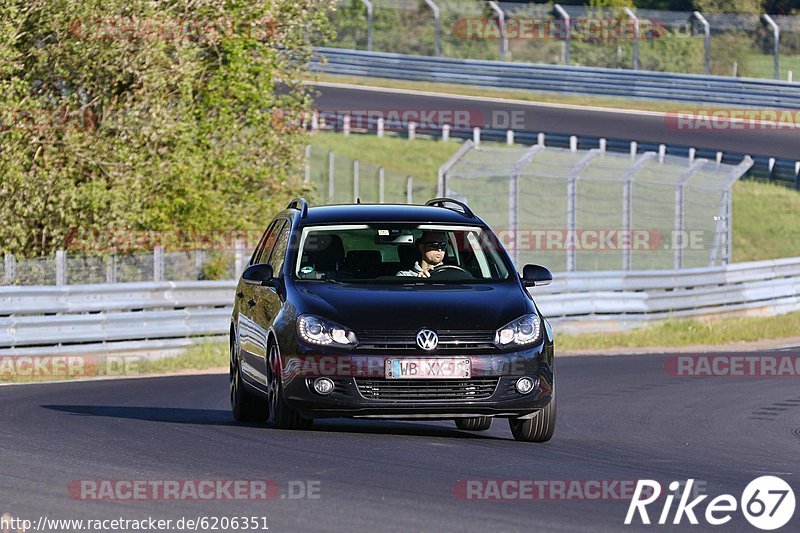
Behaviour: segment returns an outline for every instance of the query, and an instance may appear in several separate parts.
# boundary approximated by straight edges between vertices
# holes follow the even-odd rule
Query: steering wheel
[[[461,279],[464,277],[471,279],[475,277],[465,269],[456,265],[440,265],[430,270],[431,277],[439,277],[453,279]],[[465,274],[467,276],[453,275],[458,272]]]

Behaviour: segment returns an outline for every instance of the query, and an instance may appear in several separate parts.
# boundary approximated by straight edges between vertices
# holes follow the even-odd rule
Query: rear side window
[[[266,263],[271,254],[280,230],[286,222],[284,218],[274,221],[266,233],[265,236],[254,254],[251,264],[259,264]]]
[[[279,231],[272,253],[269,260],[269,264],[271,265],[275,276],[279,275],[282,271],[286,255],[290,232],[290,225],[287,221]]]

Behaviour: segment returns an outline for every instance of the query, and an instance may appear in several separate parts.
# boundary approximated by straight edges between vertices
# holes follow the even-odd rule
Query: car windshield
[[[303,228],[294,274],[297,280],[320,280],[347,283],[416,283],[421,282],[444,283],[483,282],[509,279],[510,273],[496,239],[491,233],[479,227],[424,224],[360,224],[358,225],[312,226]]]

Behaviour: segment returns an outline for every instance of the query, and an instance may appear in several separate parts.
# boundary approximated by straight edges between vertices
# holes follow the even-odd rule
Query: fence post
[[[313,132],[317,132],[320,128],[319,114],[316,110],[312,115],[311,128]]]
[[[569,137],[569,144],[570,150],[573,154],[577,151],[577,147],[578,143],[577,140],[577,136],[573,135]]]
[[[567,188],[567,232],[565,242],[574,242],[576,231],[576,225],[577,175],[571,174],[568,179]],[[574,246],[567,246],[566,255],[567,253],[567,271],[576,271],[576,258]]]
[[[515,135],[513,130],[507,130],[506,135],[506,139],[507,145],[514,145],[514,139]]]
[[[795,162],[795,184],[796,190],[800,190],[800,161],[796,161],[798,162]]]
[[[693,11],[692,16],[694,17],[703,25],[704,29],[704,38],[705,60],[705,74],[708,75],[710,74],[710,26],[708,22],[702,14],[698,11]]]
[[[412,204],[413,202],[413,177],[408,175],[407,180],[407,204]]]
[[[633,223],[632,218],[632,190],[633,180],[635,176],[656,154],[651,151],[643,153],[632,166],[627,169],[623,177],[623,230],[629,245],[623,247],[623,257],[622,266],[623,270],[631,270],[632,266],[631,244],[632,242],[632,227]]]
[[[442,141],[445,142],[449,141],[451,126],[447,124],[444,124],[442,128]]]
[[[476,147],[480,146],[481,133],[481,129],[478,127],[474,127],[473,130],[473,142]]]
[[[359,197],[359,162],[356,158],[353,161],[353,191],[354,195],[353,198],[353,202],[356,203]]]
[[[377,119],[377,131],[376,133],[378,138],[383,138],[385,129],[385,118],[381,117]]]
[[[639,19],[635,14],[629,7],[625,7],[624,11],[628,17],[632,19],[634,24],[634,37],[633,60],[633,70],[638,70],[639,60],[639,51],[640,29]]]
[[[543,148],[541,145],[534,145],[526,150],[523,154],[512,166],[510,174],[508,196],[509,230],[511,234],[513,245],[510,250],[510,254],[515,267],[518,268],[519,260],[519,245],[520,241],[519,230],[519,178],[524,169]]]
[[[345,115],[343,118],[342,123],[342,127],[343,135],[347,137],[350,133],[351,129],[351,119],[350,115]]]
[[[768,14],[763,14],[762,17],[768,24],[772,29],[773,33],[774,57],[774,79],[778,80],[780,79],[779,62],[779,50],[780,32],[780,28]]]
[[[726,255],[723,261],[725,265],[732,263],[732,195],[728,186],[723,190],[723,194],[725,201],[726,210],[725,214],[726,232],[726,248],[725,246]]]
[[[63,250],[57,250],[55,259],[56,275],[56,285],[61,286],[67,284],[67,261],[66,252]]]
[[[505,14],[498,4],[494,1],[489,1],[488,3],[490,7],[498,16],[500,36],[501,36],[500,43],[500,60],[504,61],[508,59],[508,38],[506,33]]]
[[[236,239],[234,246],[234,278],[237,280],[243,271],[244,263],[244,242],[240,239]]]
[[[411,120],[408,124],[408,140],[414,140],[416,135],[416,122],[412,121]]]
[[[541,146],[545,146],[545,135],[543,132],[539,132],[537,135],[537,145]]]
[[[306,145],[305,152],[305,168],[304,185],[308,186],[311,181],[311,144]]]
[[[328,155],[328,171],[329,175],[328,192],[328,202],[333,204],[335,190],[334,187],[334,152],[331,150]]]
[[[441,45],[440,22],[440,12],[438,7],[433,0],[425,0],[426,4],[430,7],[433,12],[434,18],[434,55],[438,58],[441,54]]]
[[[361,0],[367,9],[367,22],[368,26],[367,31],[367,50],[372,52],[373,38],[373,6],[370,0]]]
[[[116,253],[111,253],[106,261],[106,283],[113,284],[117,282],[117,258]]]
[[[383,167],[379,167],[379,203],[384,203],[385,195],[385,175]]]
[[[156,246],[153,251],[153,268],[153,281],[163,281],[164,277],[164,251],[162,246]]]
[[[16,259],[14,255],[7,252],[4,256],[4,284],[11,284],[15,281],[16,277]]]
[[[576,164],[570,169],[567,181],[567,235],[564,243],[573,243],[572,245],[567,244],[567,271],[574,271],[577,269],[576,262],[576,252],[574,243],[576,238],[577,230],[577,182],[580,174],[592,161],[595,157],[601,153],[598,149],[592,149]]]
[[[683,205],[685,188],[688,181],[696,171],[700,169],[707,161],[704,159],[700,159],[691,163],[690,167],[681,175],[676,183],[674,212],[675,214],[673,239],[672,237],[670,244],[675,247],[674,252],[674,268],[679,269],[683,268],[683,249],[685,245],[684,238],[684,230],[685,230]]]
[[[555,4],[554,8],[562,18],[564,20],[565,30],[565,38],[564,40],[565,44],[564,63],[569,66],[570,62],[570,49],[571,27],[571,20],[569,15],[559,4]]]
[[[599,150],[603,153],[605,153],[607,148],[607,139],[605,138],[600,138],[599,141]]]

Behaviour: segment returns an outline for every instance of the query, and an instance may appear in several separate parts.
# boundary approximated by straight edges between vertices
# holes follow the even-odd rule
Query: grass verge
[[[685,319],[667,320],[660,323],[627,332],[571,335],[557,335],[556,340],[557,351],[602,350],[630,348],[677,347],[711,345],[727,345],[737,343],[792,338],[800,334],[800,312],[770,317],[753,317],[725,318],[709,320]]]
[[[167,374],[179,372],[198,371],[228,366],[228,350],[227,343],[223,341],[210,341],[195,345],[173,356],[167,356],[157,359],[148,359],[141,355],[132,354],[128,355],[91,356],[74,355],[49,357],[45,356],[30,357],[18,356],[0,357],[0,383],[25,383],[109,377],[130,377]]]

